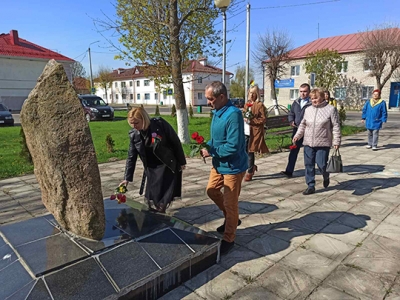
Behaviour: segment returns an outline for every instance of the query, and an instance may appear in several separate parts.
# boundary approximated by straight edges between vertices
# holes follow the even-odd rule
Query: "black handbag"
[[[326,171],[329,173],[339,173],[343,172],[343,166],[341,157],[340,153],[338,149],[335,149],[335,150],[329,160],[327,166]]]

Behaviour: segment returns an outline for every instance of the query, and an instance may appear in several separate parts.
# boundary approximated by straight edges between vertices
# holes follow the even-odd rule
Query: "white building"
[[[9,108],[13,110],[20,110],[24,101],[28,96],[30,92],[36,85],[37,79],[41,74],[45,66],[50,59],[54,59],[63,64],[69,79],[71,80],[71,71],[70,64],[74,62],[72,59],[23,39],[19,38],[17,30],[11,30],[9,34],[0,34],[0,102],[5,104]]]
[[[345,61],[338,72],[348,79],[356,80],[361,86],[355,97],[359,97],[359,104],[372,97],[372,92],[375,88],[376,81],[375,78],[370,76],[370,70],[368,66],[365,62],[365,57],[361,43],[360,35],[364,33],[351,34],[318,39],[295,49],[290,52],[288,67],[286,73],[281,76],[281,81],[275,84],[278,89],[278,104],[286,106],[291,103],[299,97],[299,86],[303,83],[310,83],[310,74],[306,74],[304,65],[307,54],[324,49],[336,50],[343,57]],[[399,106],[398,98],[399,100],[400,83],[393,76],[385,85],[381,92],[382,99],[386,100],[388,106],[393,108]],[[340,81],[339,85],[330,91],[332,96],[339,100],[345,100],[350,92],[350,87],[343,85],[344,81]],[[265,102],[267,107],[273,105],[271,98],[270,100],[271,86],[268,77],[265,77]]]
[[[107,94],[95,78],[96,95],[100,96],[109,103],[129,104],[151,104],[170,105],[175,104],[174,92],[172,84],[158,88],[155,84],[153,80],[145,76],[143,71],[143,67],[138,66],[133,68],[127,69],[120,68],[113,71],[112,75],[113,79],[112,88],[107,89]],[[222,80],[222,69],[207,65],[207,59],[189,61],[188,66],[182,71],[183,77],[186,103],[193,105],[207,105],[207,100],[204,93],[205,87],[209,83]],[[229,95],[230,85],[230,79],[233,74],[226,71],[225,79]]]

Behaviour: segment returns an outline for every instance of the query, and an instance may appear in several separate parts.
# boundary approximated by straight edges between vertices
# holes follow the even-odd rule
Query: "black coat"
[[[309,102],[302,107],[304,108],[301,108],[300,102],[300,98],[294,101],[293,102],[291,108],[288,114],[288,120],[290,124],[294,121],[295,125],[298,126],[299,126],[304,116],[304,113],[306,108],[311,105],[311,100],[307,101]]]
[[[179,171],[181,166],[186,164],[186,160],[180,140],[176,133],[170,124],[161,118],[151,118],[148,130],[150,134],[155,133],[161,137],[161,140],[157,143],[152,144],[154,155],[174,173]],[[144,168],[147,168],[147,163],[145,151],[145,145],[143,144],[140,131],[133,129],[129,131],[130,140],[130,144],[128,152],[128,157],[126,163],[125,176],[125,180],[132,182],[137,160],[138,154],[143,163]]]

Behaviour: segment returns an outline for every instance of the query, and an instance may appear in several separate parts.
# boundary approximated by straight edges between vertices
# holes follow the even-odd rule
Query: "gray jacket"
[[[311,105],[311,101],[309,99],[308,103],[303,106],[303,108],[301,108],[300,101],[301,100],[300,98],[294,101],[288,114],[288,120],[290,124],[294,121],[295,125],[298,126],[300,125],[302,118],[303,120],[304,113],[306,108]]]

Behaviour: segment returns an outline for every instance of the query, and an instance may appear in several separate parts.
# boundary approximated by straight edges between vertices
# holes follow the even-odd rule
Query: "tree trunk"
[[[181,142],[185,144],[190,143],[190,140],[188,126],[188,116],[185,99],[184,88],[182,78],[182,56],[180,51],[179,32],[180,30],[178,20],[178,0],[170,0],[171,14],[169,26],[170,32],[170,42],[172,61],[171,60],[172,78],[174,90],[175,101],[177,112],[177,121],[178,135]]]
[[[277,100],[276,91],[274,86],[275,80],[271,77],[270,77],[271,93],[271,100]]]

